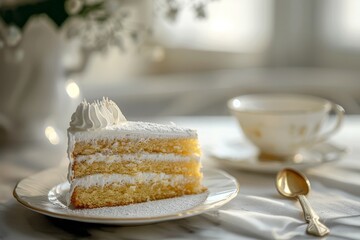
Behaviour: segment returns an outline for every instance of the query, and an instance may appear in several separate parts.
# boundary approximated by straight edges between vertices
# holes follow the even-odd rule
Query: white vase
[[[63,42],[56,28],[45,18],[36,18],[30,20],[24,29],[21,42],[17,49],[22,52],[23,58],[19,61],[14,60],[9,54],[14,54],[13,51],[9,53],[10,49],[3,48],[0,52],[0,130],[1,140],[12,141],[45,141],[49,140],[49,126],[53,129],[58,136],[53,142],[56,144],[65,141],[65,136],[66,128],[70,119],[70,114],[74,107],[80,100],[80,98],[71,98],[65,91],[66,80],[61,62]]]

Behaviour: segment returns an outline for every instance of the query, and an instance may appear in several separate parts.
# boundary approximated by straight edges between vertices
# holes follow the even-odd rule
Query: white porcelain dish
[[[20,181],[16,186],[13,193],[15,198],[24,206],[33,211],[49,216],[64,219],[86,222],[106,224],[125,225],[138,225],[178,219],[184,218],[200,214],[209,210],[222,206],[234,198],[239,193],[239,186],[235,178],[222,171],[211,169],[205,169],[203,183],[208,189],[207,193],[200,195],[190,195],[181,197],[125,206],[118,207],[78,210],[72,209],[67,206],[65,199],[70,187],[66,179],[67,169],[63,168],[52,168],[31,176]],[[190,203],[187,207],[185,203]],[[150,209],[159,209],[153,211]]]
[[[304,148],[300,150],[299,154],[295,157],[294,161],[281,162],[279,161],[262,161],[258,159],[258,149],[248,142],[242,142],[234,140],[231,140],[207,147],[207,154],[212,158],[218,161],[219,165],[227,166],[241,170],[264,173],[275,173],[286,167],[294,168],[298,170],[302,170],[311,168],[334,162],[339,161],[346,152],[346,149],[335,145],[331,143],[322,143],[309,148]]]

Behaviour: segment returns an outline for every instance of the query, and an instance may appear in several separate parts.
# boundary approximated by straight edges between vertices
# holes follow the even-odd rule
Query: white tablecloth
[[[219,210],[209,214],[209,219],[216,221],[229,230],[242,236],[269,239],[269,238],[282,239],[312,237],[305,235],[306,225],[300,204],[297,201],[280,196],[275,188],[275,174],[250,173],[223,166],[220,161],[213,162],[205,156],[204,161],[205,166],[219,167],[224,169],[237,178],[240,184],[240,193],[235,200]],[[347,117],[343,128],[330,141],[335,144],[346,147],[348,152],[342,160],[334,164],[330,164],[304,171],[311,183],[311,191],[307,198],[324,223],[331,229],[331,233],[326,239],[346,238],[351,239],[360,239],[360,117]],[[185,120],[184,124],[193,126],[199,130],[200,139],[205,149],[218,143],[236,138],[244,139],[234,119],[226,118],[211,118],[207,119],[198,119],[198,122]]]
[[[264,174],[252,173],[229,168],[204,156],[203,161],[204,167],[216,167],[224,169],[237,178],[240,184],[240,194],[231,202],[217,210],[186,219],[143,226],[131,227],[107,226],[73,222],[46,217],[40,214],[32,212],[19,205],[11,196],[11,191],[17,181],[40,170],[60,164],[66,164],[65,154],[62,149],[54,149],[35,148],[30,145],[20,149],[16,147],[3,149],[0,155],[0,239],[64,239],[88,237],[94,239],[227,239],[308,239],[315,238],[305,233],[306,227],[301,208],[297,201],[284,198],[277,193],[274,184],[274,174]],[[331,232],[325,239],[360,239],[360,116],[346,117],[344,128],[330,140],[336,144],[347,147],[349,151],[342,161],[306,171],[312,185],[312,190],[308,196],[310,202],[324,223],[330,228]],[[159,119],[164,122],[171,121],[181,125],[198,129],[199,136],[202,146],[208,146],[223,141],[229,138],[243,138],[234,119],[227,117],[189,117],[187,118],[177,118]]]

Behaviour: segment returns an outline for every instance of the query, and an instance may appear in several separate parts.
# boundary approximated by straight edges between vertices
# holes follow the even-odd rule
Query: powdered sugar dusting
[[[92,209],[72,209],[68,208],[69,214],[86,217],[109,218],[144,218],[157,217],[166,215],[170,215],[180,213],[184,211],[189,210],[201,204],[207,199],[208,193],[206,192],[201,194],[191,195],[187,195],[180,197],[173,198],[142,203],[116,207],[108,207]]]

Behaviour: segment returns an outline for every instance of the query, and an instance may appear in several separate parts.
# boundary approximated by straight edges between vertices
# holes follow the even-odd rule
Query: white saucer
[[[328,163],[338,161],[346,153],[346,149],[330,143],[321,143],[309,148],[302,149],[299,154],[295,157],[294,161],[281,162],[275,161],[259,161],[258,156],[258,149],[249,143],[232,140],[233,141],[223,142],[207,148],[207,154],[211,157],[215,159],[221,164],[243,170],[266,173],[275,173],[283,168],[288,167],[300,170],[311,168]]]
[[[70,186],[66,179],[67,169],[62,167],[49,169],[24,179],[19,182],[15,188],[13,193],[15,198],[23,205],[29,209],[40,213],[46,215],[58,218],[87,222],[106,224],[127,225],[136,225],[145,224],[184,218],[200,214],[206,211],[222,206],[231,200],[238,194],[239,186],[235,178],[222,171],[210,169],[205,169],[203,183],[208,189],[206,193],[195,195],[189,195],[181,197],[117,207],[110,207],[94,209],[86,209],[82,210],[69,208],[66,204],[65,198]]]

